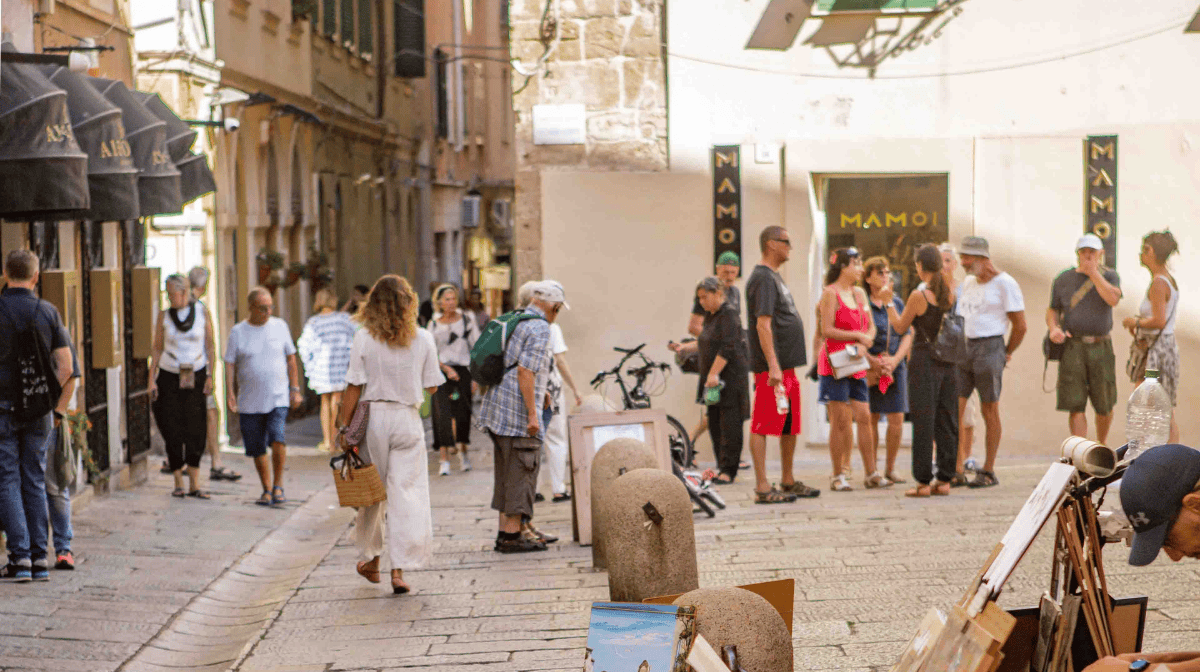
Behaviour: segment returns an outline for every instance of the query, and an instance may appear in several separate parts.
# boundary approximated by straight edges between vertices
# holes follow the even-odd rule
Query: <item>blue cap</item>
[[[1166,444],[1149,449],[1140,455],[1127,467],[1120,484],[1120,497],[1123,510],[1133,526],[1134,532],[1129,563],[1135,566],[1149,565],[1158,556],[1172,524],[1181,509],[1183,498],[1195,490],[1200,479],[1200,451],[1180,444]]]

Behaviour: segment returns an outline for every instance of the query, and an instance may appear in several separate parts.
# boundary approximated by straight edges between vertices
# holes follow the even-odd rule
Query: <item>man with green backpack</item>
[[[540,460],[540,451],[545,432],[540,419],[548,383],[550,358],[549,350],[550,324],[567,305],[561,285],[540,283],[534,287],[532,302],[527,308],[502,315],[487,324],[471,353],[471,377],[488,388],[484,395],[477,425],[488,432],[494,443],[494,488],[492,506],[499,513],[499,528],[494,550],[503,553],[519,553],[546,550],[546,540],[522,536],[521,529],[522,522],[532,517]]]

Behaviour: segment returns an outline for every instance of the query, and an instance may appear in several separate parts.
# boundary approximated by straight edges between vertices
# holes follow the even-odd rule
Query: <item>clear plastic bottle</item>
[[[1128,449],[1125,455],[1126,460],[1135,458],[1147,449],[1167,443],[1169,439],[1172,410],[1172,405],[1169,395],[1159,382],[1157,370],[1147,369],[1145,380],[1137,387],[1128,400],[1126,423],[1126,439]]]
[[[782,383],[775,387],[775,393],[777,405],[777,413],[780,415],[788,415],[790,408],[790,404],[786,389]]]

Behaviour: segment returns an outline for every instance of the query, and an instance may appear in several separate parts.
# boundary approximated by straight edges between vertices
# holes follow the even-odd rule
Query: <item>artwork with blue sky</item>
[[[585,670],[589,672],[671,672],[683,630],[678,607],[667,605],[616,603],[593,603],[587,647],[590,651],[590,660],[585,661]]]

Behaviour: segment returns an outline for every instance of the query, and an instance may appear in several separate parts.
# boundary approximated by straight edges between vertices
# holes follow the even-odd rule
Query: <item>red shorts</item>
[[[794,370],[790,369],[782,371],[782,384],[789,400],[789,413],[781,416],[777,411],[776,389],[768,384],[768,372],[755,374],[755,395],[750,430],[752,434],[767,436],[799,435],[801,429],[800,410],[800,386]]]

